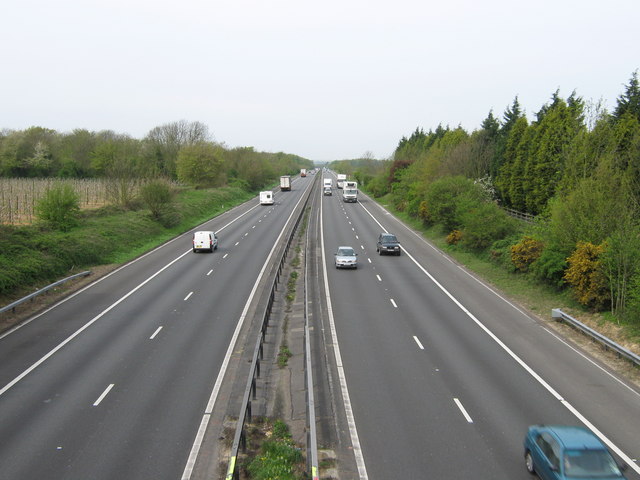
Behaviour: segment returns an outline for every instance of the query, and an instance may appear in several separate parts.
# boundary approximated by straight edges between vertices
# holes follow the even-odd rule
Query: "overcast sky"
[[[438,126],[461,126],[470,132],[479,128],[491,109],[499,119],[517,96],[529,119],[559,90],[564,99],[574,90],[588,102],[602,100],[611,111],[634,71],[640,68],[640,0],[451,0],[432,2],[425,0],[322,0],[314,2],[303,0],[6,0],[0,10],[0,128],[20,130],[37,125],[65,133],[81,127],[92,131],[111,130],[141,139],[155,126],[180,120],[199,121],[207,125],[214,139],[230,147],[251,146],[260,151],[292,153],[318,161],[361,157],[389,158],[400,140],[419,127],[427,131]]]

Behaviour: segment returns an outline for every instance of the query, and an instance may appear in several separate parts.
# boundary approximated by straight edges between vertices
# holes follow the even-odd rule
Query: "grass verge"
[[[38,225],[24,226],[0,226],[0,304],[6,304],[51,282],[89,268],[100,265],[124,263],[184,232],[251,198],[253,194],[234,187],[227,187],[218,189],[204,190],[182,189],[176,193],[174,208],[178,212],[176,225],[168,228],[153,220],[147,209],[123,210],[112,207],[106,207],[83,214],[78,226],[67,232],[56,231]]]

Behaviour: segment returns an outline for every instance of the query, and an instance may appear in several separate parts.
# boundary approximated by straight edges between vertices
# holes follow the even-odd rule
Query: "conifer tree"
[[[524,115],[519,104],[518,97],[516,96],[511,106],[506,109],[503,115],[501,126],[498,131],[494,154],[490,167],[490,176],[495,179],[496,179],[499,174],[500,168],[507,159],[505,157],[505,152],[507,143],[511,130],[518,119],[524,117]]]
[[[625,113],[629,113],[635,117],[636,119],[640,121],[640,86],[638,78],[638,71],[636,70],[632,75],[628,85],[625,86],[625,93],[619,96],[617,100],[617,105],[613,115],[618,121]]]

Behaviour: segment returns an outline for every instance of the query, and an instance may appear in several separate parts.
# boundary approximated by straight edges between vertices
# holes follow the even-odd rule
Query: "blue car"
[[[565,480],[584,479],[597,480],[624,479],[621,468],[608,450],[598,438],[589,430],[583,427],[534,425],[529,427],[524,440],[524,454],[526,467],[530,474],[536,474],[543,480]]]

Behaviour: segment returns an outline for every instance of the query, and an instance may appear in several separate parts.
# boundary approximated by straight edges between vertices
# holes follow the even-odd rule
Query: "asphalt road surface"
[[[337,458],[353,457],[353,467],[343,469],[343,479],[529,479],[523,463],[522,441],[528,425],[538,423],[585,424],[602,435],[621,463],[628,462],[627,478],[640,480],[640,392],[630,385],[451,260],[361,193],[357,204],[344,204],[337,189],[332,196],[320,196],[312,203],[314,272],[310,294],[318,362],[317,383],[332,383],[316,398],[335,401],[335,420],[326,404],[318,406],[323,430],[342,449]],[[291,192],[276,192],[274,206],[259,206],[257,198],[197,228],[217,231],[221,243],[216,253],[193,253],[188,232],[100,280],[0,339],[0,479],[182,479],[203,417],[245,308],[262,270],[297,202],[318,176],[296,179]],[[381,231],[395,232],[403,246],[402,256],[378,256],[374,245]],[[339,245],[352,245],[358,253],[358,270],[336,270],[332,256]]]
[[[628,462],[627,478],[640,478],[636,459],[640,458],[640,392],[558,337],[550,328],[527,314],[414,234],[363,194],[357,204],[345,204],[338,195],[322,198],[322,225],[327,283],[340,358],[354,422],[351,433],[361,479],[419,478],[492,479],[531,479],[524,467],[522,442],[527,426],[535,423],[585,425],[601,433],[622,463]],[[381,231],[395,232],[404,248],[401,257],[377,255],[376,238]],[[339,245],[352,245],[358,253],[358,270],[337,270],[333,264],[333,254]]]

